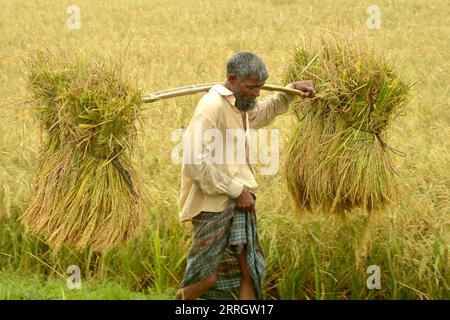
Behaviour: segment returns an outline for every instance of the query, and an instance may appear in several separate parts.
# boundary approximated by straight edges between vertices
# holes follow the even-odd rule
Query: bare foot
[[[241,276],[241,281],[239,293],[239,299],[242,300],[256,300],[256,296],[255,291],[253,287],[253,282],[251,278],[245,279],[244,280]]]
[[[193,284],[178,290],[175,296],[175,300],[192,300],[196,299],[201,296],[209,289],[215,285],[217,280],[217,271],[209,276]]]

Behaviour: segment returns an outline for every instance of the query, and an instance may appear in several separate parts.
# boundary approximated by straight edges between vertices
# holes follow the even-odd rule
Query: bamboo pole
[[[146,94],[143,96],[142,101],[144,103],[149,103],[164,99],[188,95],[196,94],[196,93],[209,91],[215,84],[222,84],[218,82],[216,83],[210,83],[194,85],[185,86]],[[294,95],[306,96],[303,92],[298,90],[275,85],[266,84],[261,88],[264,90],[273,91],[277,91]]]

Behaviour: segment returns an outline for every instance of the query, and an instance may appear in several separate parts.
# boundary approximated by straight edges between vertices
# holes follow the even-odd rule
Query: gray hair
[[[229,60],[227,64],[227,77],[232,74],[235,74],[239,80],[247,79],[253,76],[257,77],[258,81],[264,81],[269,77],[268,71],[266,65],[261,58],[252,52],[247,52],[243,51],[234,54]]]

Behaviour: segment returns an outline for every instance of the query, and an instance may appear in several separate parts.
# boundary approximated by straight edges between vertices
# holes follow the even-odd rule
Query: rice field
[[[388,144],[405,153],[406,157],[392,156],[400,194],[396,203],[378,215],[368,215],[364,210],[356,210],[344,217],[323,212],[299,213],[288,189],[283,168],[275,175],[257,175],[260,191],[257,204],[259,229],[268,267],[264,288],[264,299],[450,299],[450,127],[449,62],[446,52],[450,52],[448,19],[450,2],[404,1],[378,1],[374,3],[347,0],[337,3],[333,1],[301,0],[211,2],[202,0],[132,1],[37,1],[0,1],[0,299],[172,299],[183,274],[191,235],[189,226],[178,222],[178,201],[181,167],[172,162],[171,152],[177,143],[171,140],[173,130],[186,127],[200,94],[160,101],[150,105],[143,113],[142,126],[133,139],[135,170],[141,186],[143,229],[136,238],[102,256],[90,248],[80,251],[63,248],[55,254],[42,238],[34,235],[19,220],[37,194],[36,183],[41,145],[45,137],[29,104],[31,94],[27,88],[28,74],[23,59],[30,50],[46,48],[54,50],[62,49],[88,61],[103,57],[122,63],[129,77],[136,80],[138,87],[150,92],[196,83],[216,82],[224,79],[226,61],[231,54],[240,50],[254,51],[266,61],[270,74],[268,83],[281,84],[294,49],[299,43],[319,38],[330,29],[364,39],[396,61],[395,67],[405,80],[416,83],[410,100],[400,116],[390,124]],[[285,155],[288,140],[295,128],[295,115],[291,112],[277,118],[269,127],[279,130],[281,155]],[[380,29],[368,29],[368,7],[373,4],[380,8]],[[68,288],[69,266],[78,266],[82,288]],[[378,267],[380,280],[376,288],[366,285],[372,274],[372,266]]]

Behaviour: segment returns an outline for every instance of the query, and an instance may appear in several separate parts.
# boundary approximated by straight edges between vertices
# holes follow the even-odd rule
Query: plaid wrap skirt
[[[247,251],[247,261],[249,272],[252,278],[257,298],[261,298],[262,285],[265,273],[265,262],[257,231],[256,217],[255,213],[245,213],[235,209],[235,204],[233,201],[223,212],[202,212],[192,220],[193,226],[193,243],[187,259],[187,264],[185,274],[180,286],[182,288],[197,282],[209,276],[214,272],[218,270],[218,278],[215,286],[207,291],[201,298],[206,299],[235,299],[239,298],[240,276],[240,270],[237,257],[245,246]]]

